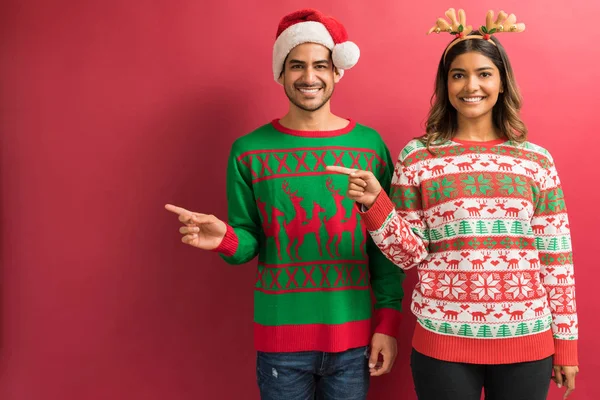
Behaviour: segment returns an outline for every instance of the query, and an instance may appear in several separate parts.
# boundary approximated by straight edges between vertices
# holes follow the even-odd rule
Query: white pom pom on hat
[[[334,65],[339,68],[344,69],[349,69],[353,67],[357,62],[360,55],[360,51],[357,45],[351,41],[348,41],[335,45],[332,52],[332,57]]]
[[[352,68],[357,63],[360,56],[360,50],[356,44],[348,40],[348,35],[343,25],[333,17],[326,16],[314,9],[304,9],[289,14],[282,18],[278,27],[276,39],[273,50],[273,74],[276,82],[280,77],[286,57],[293,48],[304,43],[316,43],[324,46],[331,50],[333,63],[341,75],[348,69]]]

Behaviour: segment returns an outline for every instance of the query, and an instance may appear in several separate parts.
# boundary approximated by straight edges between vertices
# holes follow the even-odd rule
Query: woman
[[[465,12],[449,9],[450,24],[441,18],[430,32],[450,32],[457,37],[448,45],[439,63],[435,92],[425,135],[409,143],[400,153],[389,197],[383,190],[371,172],[328,166],[329,171],[349,174],[348,196],[362,205],[362,217],[372,237],[384,254],[402,269],[417,268],[419,281],[414,289],[411,308],[418,321],[414,334],[411,364],[418,399],[480,399],[482,387],[488,399],[546,399],[553,369],[556,384],[567,388],[565,398],[574,388],[577,371],[577,322],[569,225],[560,182],[551,156],[546,150],[527,141],[527,129],[518,114],[521,103],[519,91],[506,52],[494,35],[499,32],[520,32],[526,28],[513,17],[501,12],[495,22],[492,11],[488,13],[486,25],[475,31],[465,24]]]

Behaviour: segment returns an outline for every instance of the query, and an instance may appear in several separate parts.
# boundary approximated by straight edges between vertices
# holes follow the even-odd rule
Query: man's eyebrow
[[[292,63],[296,64],[306,64],[306,62],[300,60],[292,59],[288,61],[291,65]],[[331,62],[328,60],[324,59],[322,60],[314,61],[313,64],[328,64]]]

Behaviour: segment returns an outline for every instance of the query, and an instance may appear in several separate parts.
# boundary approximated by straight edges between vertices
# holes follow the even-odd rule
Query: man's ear
[[[338,70],[338,68],[334,66],[334,83],[338,84],[341,79],[341,75]]]

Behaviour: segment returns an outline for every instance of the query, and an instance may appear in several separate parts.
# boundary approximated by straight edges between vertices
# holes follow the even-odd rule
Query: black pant
[[[485,400],[545,400],[548,394],[552,372],[552,357],[537,361],[502,365],[484,365],[448,362],[435,359],[424,355],[413,349],[411,357],[411,366],[416,393],[419,400],[480,400],[482,389],[485,389]]]

